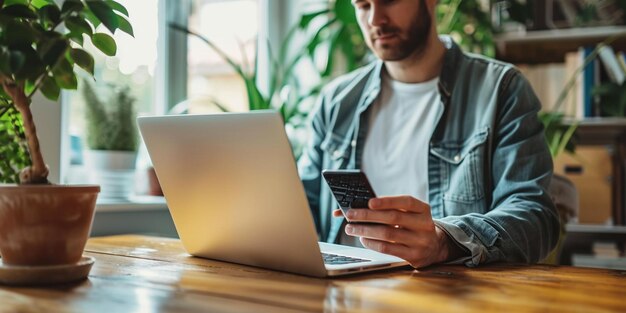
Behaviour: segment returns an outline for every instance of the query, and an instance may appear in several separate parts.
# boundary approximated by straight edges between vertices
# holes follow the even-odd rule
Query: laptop
[[[203,115],[178,115],[138,117],[138,125],[159,180],[181,242],[188,253],[195,256],[317,277],[335,276],[405,266],[407,262],[399,258],[366,249],[318,242],[314,222],[281,117],[276,111],[267,110],[244,113],[226,113]]]

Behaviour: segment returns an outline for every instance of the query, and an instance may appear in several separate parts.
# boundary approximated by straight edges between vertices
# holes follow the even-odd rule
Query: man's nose
[[[368,21],[369,25],[373,27],[377,27],[385,24],[388,22],[388,18],[385,11],[382,7],[376,5],[372,5]]]

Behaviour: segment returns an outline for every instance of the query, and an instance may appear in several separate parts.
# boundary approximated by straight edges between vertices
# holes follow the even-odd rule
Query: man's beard
[[[413,54],[418,55],[422,53],[426,46],[429,38],[432,19],[426,6],[424,0],[420,1],[418,18],[414,20],[404,37],[398,37],[399,43],[393,45],[387,44],[376,45],[374,40],[378,37],[394,33],[397,37],[403,35],[400,29],[392,26],[383,26],[370,35],[371,48],[379,58],[385,61],[399,61],[405,59]]]

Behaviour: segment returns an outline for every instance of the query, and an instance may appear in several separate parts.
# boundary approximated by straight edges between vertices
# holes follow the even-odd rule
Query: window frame
[[[159,35],[157,43],[157,62],[155,74],[155,88],[154,93],[155,105],[153,109],[153,114],[164,114],[176,104],[186,99],[187,93],[187,53],[186,34],[170,29],[167,24],[175,22],[186,27],[191,8],[191,0],[158,0],[159,11],[158,24]],[[50,168],[49,180],[53,183],[62,184],[67,182],[70,164],[69,121],[70,107],[68,101],[68,91],[63,91],[58,101],[50,101],[37,94],[33,99],[32,107],[43,155]],[[258,83],[263,87],[262,82],[268,81],[267,43],[266,39],[276,52],[290,22],[289,16],[298,6],[298,1],[258,0],[259,13],[261,17],[259,21],[258,47],[259,61]]]

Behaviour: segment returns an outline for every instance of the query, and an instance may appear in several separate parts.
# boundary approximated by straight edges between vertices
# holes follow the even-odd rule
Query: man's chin
[[[383,61],[400,61],[404,59],[409,55],[396,50],[390,49],[377,49],[376,52],[377,57]]]
[[[425,45],[421,45],[412,49],[401,45],[378,45],[373,49],[378,58],[384,61],[401,61],[411,57],[411,56],[420,54],[425,50]]]

